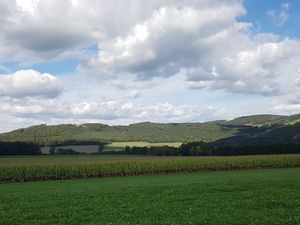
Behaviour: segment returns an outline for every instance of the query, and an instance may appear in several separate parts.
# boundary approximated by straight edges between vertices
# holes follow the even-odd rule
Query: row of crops
[[[124,159],[123,161],[119,159],[115,161],[100,161],[96,163],[92,163],[62,164],[44,164],[41,162],[40,164],[14,165],[0,165],[0,183],[17,182],[56,180],[91,178],[111,177],[118,176],[126,176],[149,175],[172,173],[178,173],[206,171],[239,170],[243,169],[272,168],[300,167],[300,155],[270,155],[268,156],[256,156],[222,157],[199,157],[187,158],[183,157],[171,158],[139,159],[139,158],[128,160]]]

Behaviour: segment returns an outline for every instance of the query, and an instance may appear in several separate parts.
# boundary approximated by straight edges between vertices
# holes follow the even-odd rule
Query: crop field
[[[15,182],[25,182],[31,181],[54,180],[75,179],[86,178],[95,178],[119,176],[131,176],[150,175],[172,173],[186,173],[204,171],[212,171],[235,170],[245,169],[268,168],[300,167],[300,155],[271,155],[267,156],[256,156],[222,157],[150,157],[102,156],[89,156],[85,157],[81,156],[66,156],[54,157],[48,156],[26,157],[4,157],[0,158],[0,183]]]
[[[226,224],[237,225],[300,225],[300,168],[288,168],[286,169],[270,169],[216,172],[204,173],[176,174],[168,175],[95,179],[4,184],[0,184],[0,224],[10,225],[29,224],[41,224],[45,225],[60,224],[73,224],[126,225],[130,224],[139,225],[151,225],[155,224],[166,225],[222,225]]]

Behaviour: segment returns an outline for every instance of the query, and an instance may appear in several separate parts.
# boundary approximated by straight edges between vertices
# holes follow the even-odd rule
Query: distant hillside
[[[7,133],[0,134],[0,141],[8,141],[13,142],[17,141],[28,142],[33,142],[42,145],[61,144],[69,141],[84,142],[90,141],[99,142],[120,142],[133,141],[156,142],[184,142],[201,141],[219,144],[224,144],[272,141],[300,141],[300,114],[291,116],[269,115],[258,115],[241,117],[228,121],[221,120],[203,123],[154,123],[146,122],[128,125],[129,126],[111,126],[103,124],[91,124],[73,125],[69,124],[48,126],[46,125],[39,125],[20,129]]]
[[[230,121],[227,121],[223,123],[227,125],[246,126],[257,126],[272,125],[280,123],[278,122],[280,121],[286,117],[287,116],[273,115],[255,115],[251,116],[246,116],[237,118]]]
[[[216,140],[214,143],[216,145],[221,145],[244,144],[261,143],[296,142],[300,142],[300,114],[289,116],[266,115],[252,116],[238,118],[224,123],[222,125],[237,129],[239,131],[236,135],[223,139]]]
[[[84,141],[112,141],[116,142],[121,141],[134,141],[157,142],[182,142],[202,140],[206,142],[209,142],[235,135],[238,130],[232,129],[228,129],[218,124],[210,123],[184,123],[180,124],[174,123],[169,124],[151,123],[139,123],[126,126],[110,126],[102,124],[83,124],[79,126],[75,125],[64,125],[48,126],[44,125],[34,126],[28,128],[16,130],[8,133],[0,134],[0,141],[18,141],[38,143],[44,145],[62,143],[69,140]]]

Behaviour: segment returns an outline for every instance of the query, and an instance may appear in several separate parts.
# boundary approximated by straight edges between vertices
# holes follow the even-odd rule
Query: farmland
[[[103,149],[103,151],[107,151],[116,150],[114,151],[123,150],[126,146],[133,147],[161,147],[163,146],[178,147],[183,143],[179,142],[166,142],[160,143],[162,142],[157,143],[141,142],[138,141],[134,142],[110,142],[106,144],[104,144]],[[99,145],[62,145],[60,146],[56,146],[56,148],[72,149],[80,153],[88,153],[86,154],[94,153],[98,153],[99,151]],[[41,148],[42,153],[45,154],[49,154],[50,146],[46,146]]]
[[[228,157],[137,157],[126,157],[110,156],[106,157],[100,156],[82,156],[72,157],[68,156],[64,157],[39,156],[33,157],[6,157],[0,158],[0,182],[15,182],[49,180],[78,179],[81,178],[95,178],[119,176],[153,175],[158,174],[190,172],[209,171],[237,170],[244,169],[269,168],[300,167],[300,155],[270,155],[268,156],[250,156]]]
[[[183,143],[181,142],[160,142],[156,143],[142,142],[112,142],[108,144],[104,147],[111,148],[125,148],[126,146],[133,147],[159,147],[163,146],[178,147]]]
[[[0,224],[101,224],[121,225],[130,224],[141,224],[145,225],[162,224],[184,225],[193,224],[220,225],[226,224],[261,225],[295,225],[300,224],[300,175],[300,168],[272,169],[198,173],[151,176],[96,179],[6,184],[0,185]]]
[[[228,144],[245,143],[243,144],[256,143],[274,143],[280,141],[299,141],[300,137],[299,133],[300,127],[300,114],[290,116],[272,115],[257,115],[240,117],[229,121],[222,120],[200,123],[157,123],[145,122],[127,125],[110,126],[105,124],[94,123],[77,125],[73,124],[48,125],[44,124],[23,128],[6,133],[0,134],[0,141],[19,142],[33,142],[42,146],[81,145],[90,144],[107,143],[113,147],[125,147],[124,145],[137,146],[146,145],[156,145],[156,143],[166,143],[170,146],[177,143],[201,141],[209,143],[219,142]]]

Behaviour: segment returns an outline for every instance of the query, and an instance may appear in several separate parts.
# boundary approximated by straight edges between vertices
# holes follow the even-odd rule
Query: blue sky
[[[244,5],[248,13],[240,19],[242,20],[249,21],[255,25],[256,29],[262,32],[269,32],[284,36],[288,36],[292,38],[300,38],[300,32],[298,28],[300,21],[299,9],[300,11],[300,2],[296,0],[291,1],[271,0],[245,0]],[[285,11],[288,15],[288,19],[284,24],[280,25],[275,24],[268,14],[269,11],[275,11],[279,12],[283,11],[282,5],[288,3],[290,7]]]
[[[88,0],[84,2],[80,0],[2,0],[0,4],[0,12],[2,16],[0,20],[0,112],[1,132],[41,123],[53,124],[66,123],[100,122],[111,124],[126,124],[144,121],[163,122],[198,122],[221,119],[229,119],[243,115],[267,113],[274,114],[292,114],[300,112],[300,68],[299,64],[300,56],[300,2],[296,0],[283,1],[279,0],[222,0],[176,1],[166,0],[146,2],[140,0],[106,1]]]

